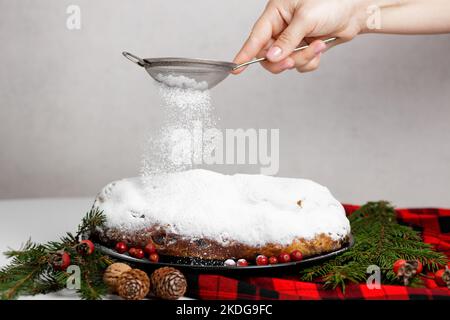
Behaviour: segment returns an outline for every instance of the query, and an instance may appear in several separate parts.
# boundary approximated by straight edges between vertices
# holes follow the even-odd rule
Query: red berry
[[[404,267],[407,263],[413,266],[415,266],[416,270],[416,274],[420,274],[423,270],[423,266],[421,262],[418,260],[407,261],[403,259],[400,259],[396,261],[393,266],[393,272],[397,275],[402,267]]]
[[[423,264],[419,261],[417,259],[417,269],[416,274],[418,274],[422,273],[423,269]]]
[[[268,258],[266,256],[262,255],[258,255],[256,259],[256,264],[259,265],[267,265],[269,262]]]
[[[140,259],[144,258],[145,255],[143,250],[140,248],[130,248],[128,252],[129,252],[130,256],[135,257],[135,258]]]
[[[271,256],[268,261],[270,265],[277,264],[278,262],[278,261],[277,257],[273,256]]]
[[[393,265],[393,272],[397,275],[398,275],[400,268],[404,267],[406,263],[406,260],[402,259],[400,259],[396,261],[395,262]]]
[[[435,280],[438,286],[447,286],[450,290],[450,270],[447,266],[445,269],[438,270],[435,274]]]
[[[94,251],[95,247],[92,241],[90,240],[83,240],[76,246],[76,250],[79,254],[84,255],[91,255]]]
[[[291,252],[290,257],[292,261],[300,261],[304,258],[303,257],[302,253],[298,250],[295,250]]]
[[[284,253],[281,253],[278,257],[279,264],[280,263],[287,263],[291,261],[290,255],[286,253],[282,252]]]
[[[52,264],[55,269],[60,270],[66,270],[67,268],[70,264],[71,260],[69,254],[63,251],[59,252],[57,252],[52,258]]]
[[[157,252],[155,245],[151,242],[149,242],[144,248],[145,253],[150,256],[152,254]]]
[[[134,256],[136,252],[136,248],[133,247],[129,249],[128,252],[130,256],[134,257]]]
[[[144,258],[145,254],[143,249],[139,248],[136,248],[134,256],[135,258],[140,259]]]
[[[444,280],[443,281],[443,276],[445,272],[445,270],[443,269],[439,270],[435,273],[435,281],[438,286],[446,286],[446,284]]]
[[[159,255],[157,253],[153,253],[149,255],[149,259],[151,262],[155,262],[155,263],[159,261]]]
[[[118,242],[115,247],[115,249],[118,253],[122,254],[128,251],[128,247],[127,247],[126,243],[122,242]]]
[[[239,259],[237,262],[237,266],[240,267],[244,267],[248,266],[248,262],[244,259]]]

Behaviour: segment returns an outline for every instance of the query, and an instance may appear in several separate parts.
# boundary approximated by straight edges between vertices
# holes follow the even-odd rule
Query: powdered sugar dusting
[[[107,215],[107,227],[121,229],[125,231],[138,231],[153,224],[160,224],[168,227],[168,231],[191,238],[206,238],[224,242],[235,241],[254,246],[270,243],[289,244],[296,238],[312,239],[317,235],[323,233],[336,240],[341,239],[349,234],[350,226],[342,206],[331,194],[328,189],[310,180],[272,177],[260,175],[223,175],[212,171],[196,169],[186,171],[120,180],[105,187],[97,198],[94,205]]]
[[[193,139],[196,127],[209,128],[215,125],[214,118],[212,114],[211,99],[209,90],[199,90],[184,86],[186,79],[182,76],[171,76],[170,79],[166,79],[170,85],[163,83],[158,83],[158,90],[162,99],[165,116],[164,124],[157,134],[148,139],[144,153],[141,171],[142,176],[150,176],[156,174],[166,173],[184,170],[192,168],[192,161],[191,157],[195,144],[199,143],[207,145],[209,141],[204,141],[201,136],[198,140]]]
[[[156,80],[170,87],[176,87],[185,89],[200,90],[204,90],[208,89],[208,84],[206,81],[202,81],[198,82],[194,79],[181,75],[175,75],[169,74],[165,75],[160,73],[155,76]]]

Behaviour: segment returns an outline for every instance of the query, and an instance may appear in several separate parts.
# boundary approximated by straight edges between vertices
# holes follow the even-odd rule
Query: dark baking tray
[[[273,265],[260,266],[256,265],[250,265],[246,267],[228,267],[223,265],[223,261],[217,261],[171,257],[169,256],[161,256],[159,263],[152,262],[147,259],[139,259],[132,257],[127,254],[121,254],[100,244],[95,243],[96,249],[116,259],[133,264],[142,269],[151,270],[161,267],[167,266],[176,268],[186,272],[195,273],[223,274],[238,275],[246,275],[283,273],[284,274],[297,271],[305,267],[320,263],[326,260],[334,257],[344,252],[353,246],[354,242],[354,238],[351,234],[347,243],[341,248],[335,251],[329,252],[321,255],[311,256],[297,262],[282,263]]]

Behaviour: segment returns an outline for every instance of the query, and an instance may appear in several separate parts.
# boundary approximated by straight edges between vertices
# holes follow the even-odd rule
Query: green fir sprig
[[[419,260],[429,271],[434,271],[448,262],[444,254],[434,251],[432,246],[423,242],[419,233],[408,226],[397,223],[395,209],[387,202],[380,202],[370,202],[351,214],[349,218],[354,239],[354,246],[340,255],[322,264],[303,269],[301,273],[301,279],[305,281],[321,280],[325,287],[333,289],[339,287],[345,292],[346,285],[350,282],[357,283],[365,282],[368,276],[367,267],[374,264],[381,269],[381,279],[383,284],[402,284],[401,280],[397,278],[392,269],[394,262],[399,259],[412,260]],[[422,286],[422,281],[418,276],[411,281],[410,286]]]
[[[29,295],[44,294],[60,290],[66,287],[66,284],[70,274],[64,271],[58,270],[52,266],[52,257],[59,252],[63,251],[69,254],[71,258],[71,264],[79,266],[81,270],[81,288],[77,291],[82,299],[100,299],[103,295],[107,293],[107,288],[102,279],[103,272],[110,263],[112,263],[111,259],[96,250],[90,255],[83,256],[77,253],[76,248],[82,236],[88,234],[96,228],[103,225],[105,221],[105,217],[102,212],[95,210],[90,210],[82,220],[75,234],[69,232],[58,241],[51,241],[44,244],[38,244],[29,240],[18,250],[10,250],[4,253],[6,257],[11,259],[10,264],[0,269],[0,295],[1,299],[14,299],[21,295]]]

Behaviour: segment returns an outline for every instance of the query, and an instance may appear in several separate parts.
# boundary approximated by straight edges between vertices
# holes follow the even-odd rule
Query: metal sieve
[[[149,58],[143,59],[128,52],[123,52],[123,55],[128,59],[139,66],[144,67],[150,76],[157,81],[173,87],[187,88],[201,90],[211,89],[226,78],[231,72],[242,67],[267,60],[265,57],[252,60],[241,64],[237,64],[230,62],[197,59],[181,58]],[[308,44],[294,49],[294,52],[302,50],[308,47]],[[336,38],[331,38],[324,40],[325,44],[336,40]]]

